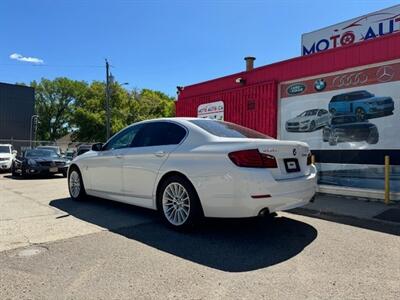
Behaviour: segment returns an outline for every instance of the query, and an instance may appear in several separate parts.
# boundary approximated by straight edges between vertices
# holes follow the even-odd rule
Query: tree
[[[105,88],[105,82],[94,81],[90,84],[83,81],[76,81],[65,78],[57,78],[53,80],[43,79],[39,82],[33,81],[30,85],[35,88],[35,106],[36,112],[39,116],[39,123],[37,133],[37,140],[55,140],[71,132],[73,140],[85,142],[105,141],[106,133]],[[116,82],[111,85],[110,92],[111,122],[111,132],[115,133],[133,123],[151,118],[168,117],[174,116],[174,99],[161,92],[147,89],[128,91]]]
[[[166,117],[175,116],[174,110],[175,106],[172,98],[160,92],[147,89],[139,90],[135,89],[129,92],[116,82],[111,87],[110,99],[111,113],[111,128],[112,134],[135,122],[153,118]],[[74,140],[91,142],[98,141],[105,141],[106,130],[105,95],[105,83],[96,81],[89,86],[85,97],[76,102],[72,121],[76,130],[73,135]]]
[[[70,121],[73,110],[74,103],[84,96],[87,86],[86,82],[71,80],[67,78],[57,78],[53,80],[43,79],[39,82],[34,81],[29,85],[35,89],[35,110],[39,117],[39,122],[37,132],[37,139],[42,140],[55,140],[65,135],[72,130]]]

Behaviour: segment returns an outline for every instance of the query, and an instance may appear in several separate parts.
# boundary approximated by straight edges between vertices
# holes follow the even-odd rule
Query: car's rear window
[[[219,137],[240,138],[247,138],[268,139],[273,139],[267,135],[251,129],[232,123],[222,121],[203,119],[205,120],[190,120],[190,122],[203,129],[211,134]]]

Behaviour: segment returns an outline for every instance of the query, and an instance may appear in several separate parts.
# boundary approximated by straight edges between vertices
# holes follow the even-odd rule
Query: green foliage
[[[74,103],[84,96],[87,86],[85,82],[71,80],[66,78],[57,78],[54,80],[43,79],[39,82],[33,81],[30,85],[35,88],[35,110],[39,117],[39,123],[37,133],[37,139],[42,140],[55,140],[67,134],[71,129],[71,125],[70,121],[73,110]]]
[[[37,139],[46,140],[52,140],[57,139],[72,131],[74,140],[87,142],[104,141],[106,133],[105,88],[105,82],[94,81],[90,84],[65,78],[58,78],[51,80],[43,79],[39,82],[32,82],[31,86],[35,88],[36,103],[35,104],[36,112],[39,116],[39,123],[37,135]],[[111,85],[110,94],[111,120],[111,131],[115,133],[130,124],[147,119],[166,117],[171,117],[175,115],[175,108],[174,99],[161,92],[147,89],[128,91],[117,83]]]

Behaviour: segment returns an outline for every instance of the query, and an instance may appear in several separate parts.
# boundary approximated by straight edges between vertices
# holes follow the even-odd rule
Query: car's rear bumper
[[[199,181],[195,180],[196,190],[198,191],[205,217],[240,218],[258,216],[260,212],[266,209],[270,212],[285,210],[305,205],[314,197],[317,185],[316,170],[314,166],[311,166],[309,175],[283,180],[275,180],[265,171],[259,170],[245,174],[240,178],[235,177],[222,179],[220,178],[210,178]]]

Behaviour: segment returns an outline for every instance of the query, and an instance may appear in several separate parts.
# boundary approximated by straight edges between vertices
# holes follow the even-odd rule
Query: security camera
[[[240,77],[235,79],[235,83],[240,84],[244,84],[246,80]]]

